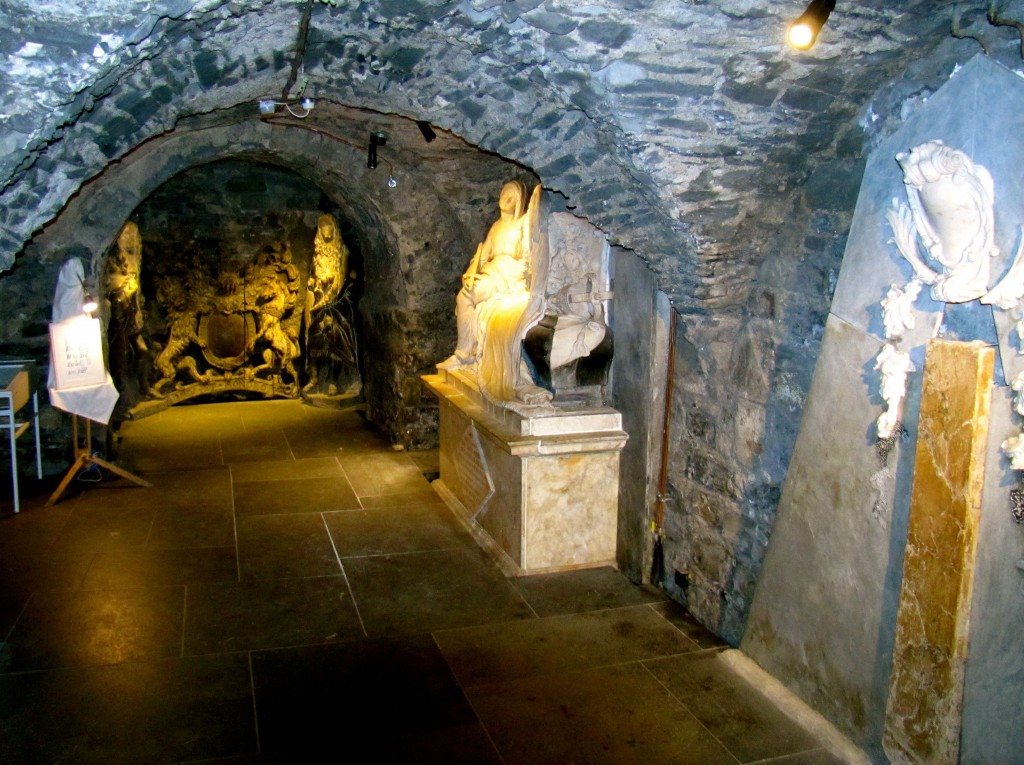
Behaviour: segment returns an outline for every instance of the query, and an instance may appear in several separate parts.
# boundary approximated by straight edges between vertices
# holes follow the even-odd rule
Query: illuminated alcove
[[[397,443],[412,447],[431,443],[436,437],[435,403],[422,393],[418,377],[450,353],[454,340],[453,300],[462,272],[495,213],[500,184],[514,176],[535,184],[537,178],[519,165],[480,150],[441,130],[429,144],[412,120],[341,107],[325,106],[316,129],[294,120],[283,122],[260,120],[247,108],[222,112],[141,145],[93,179],[25,249],[30,256],[55,270],[67,255],[80,254],[94,282],[101,281],[109,258],[117,254],[117,236],[127,222],[138,224],[143,242],[142,286],[145,306],[157,297],[146,272],[182,271],[176,259],[193,261],[187,271],[213,285],[220,267],[232,272],[274,242],[288,239],[300,276],[303,301],[317,217],[327,213],[336,220],[351,257],[349,270],[356,271],[353,299],[363,400],[368,418]],[[389,142],[378,150],[378,167],[368,168],[366,143],[371,133],[384,133]],[[145,382],[130,382],[126,408],[145,398]],[[160,380],[144,359],[134,379]],[[300,388],[309,379],[301,370]]]
[[[362,292],[362,248],[380,244],[356,231],[319,187],[285,167],[237,158],[198,165],[175,175],[140,203],[129,217],[99,281],[109,312],[107,330],[109,367],[120,394],[117,418],[146,416],[179,402],[253,398],[301,398],[324,405],[354,405],[361,402],[358,305]],[[138,295],[131,294],[131,276],[125,272],[137,272]]]

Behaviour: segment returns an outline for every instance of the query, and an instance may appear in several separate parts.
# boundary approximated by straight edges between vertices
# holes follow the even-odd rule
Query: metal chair
[[[39,424],[38,394],[33,388],[29,368],[32,362],[18,361],[0,362],[0,427],[8,431],[10,447],[11,471],[14,508],[15,513],[20,512],[20,504],[16,441],[31,425],[34,429],[37,478],[42,479],[41,446]],[[31,410],[27,413],[21,412],[31,401]]]

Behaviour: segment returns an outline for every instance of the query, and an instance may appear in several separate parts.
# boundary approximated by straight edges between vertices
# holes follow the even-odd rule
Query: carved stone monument
[[[115,253],[107,259],[102,281],[109,321],[107,334],[110,374],[120,385],[119,406],[131,406],[138,402],[147,391],[148,347],[143,334],[144,322],[140,284],[142,257],[142,238],[137,225],[130,221],[123,226],[117,240]]]
[[[355,274],[348,272],[349,251],[341,237],[336,221],[329,214],[319,217],[314,244],[314,252],[306,293],[306,371],[309,379],[303,390],[303,395],[308,398],[320,396],[357,395],[361,390],[353,305],[350,295]]]
[[[473,256],[456,300],[458,340],[454,356],[438,365],[438,374],[423,379],[440,401],[441,477],[434,485],[451,507],[492,551],[510,574],[613,564],[615,557],[619,453],[626,440],[619,412],[603,405],[603,382],[597,374],[583,397],[575,375],[555,376],[554,372],[587,357],[608,338],[605,303],[609,299],[607,243],[589,223],[569,216],[553,217],[538,186],[527,201],[526,186],[516,180],[503,186],[499,200],[500,215]]]
[[[237,392],[272,397],[303,397],[316,403],[354,398],[361,394],[352,288],[357,274],[348,270],[349,254],[334,217],[322,214],[317,222],[310,261],[304,256],[295,262],[290,241],[271,241],[245,258],[224,258],[222,253],[194,250],[172,257],[156,257],[146,266],[146,281],[142,281],[142,238],[135,222],[126,223],[104,267],[103,289],[110,321],[107,335],[113,372],[120,389],[125,390],[129,417],[145,416],[194,397]]]
[[[159,377],[150,388],[151,395],[170,404],[200,395],[231,390],[249,390],[267,395],[296,395],[299,379],[295,363],[300,354],[298,331],[302,312],[296,311],[299,295],[300,277],[288,244],[267,245],[241,272],[227,271],[220,273],[215,280],[202,279],[199,269],[186,269],[157,279],[157,302],[166,314],[166,337],[153,363]]]

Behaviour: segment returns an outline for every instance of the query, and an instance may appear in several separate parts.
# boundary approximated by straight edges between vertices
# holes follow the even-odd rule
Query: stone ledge
[[[507,445],[507,451],[518,456],[598,451],[623,447],[629,437],[622,429],[620,412],[609,407],[556,407],[553,411],[537,417],[525,417],[507,410],[502,410],[485,400],[466,375],[447,371],[447,374],[425,375],[420,378],[432,394],[449,402],[476,422],[485,436],[489,436]]]
[[[872,765],[869,756],[845,736],[824,717],[813,709],[776,679],[738,649],[729,649],[718,654],[722,661],[767,698],[781,711],[803,728],[834,756],[848,765]]]

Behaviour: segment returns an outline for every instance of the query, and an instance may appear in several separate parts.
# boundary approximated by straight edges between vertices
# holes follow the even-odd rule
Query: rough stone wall
[[[169,258],[193,249],[209,260],[229,267],[247,262],[263,247],[277,241],[294,241],[293,251],[298,247],[305,256],[310,252],[318,215],[322,212],[336,213],[335,209],[321,209],[322,192],[313,184],[286,168],[229,160],[199,166],[177,175],[150,195],[130,215],[139,226],[144,240],[159,245]]]
[[[892,6],[882,0],[856,4],[837,14],[815,52],[794,57],[781,46],[781,33],[794,11],[790,2],[601,0],[589,5],[533,0],[395,0],[371,3],[314,3],[304,71],[311,81],[307,93],[319,99],[427,120],[530,168],[585,216],[653,265],[666,292],[678,300],[721,295],[750,277],[751,252],[713,247],[714,285],[707,283],[696,248],[707,248],[705,229],[716,222],[734,228],[758,214],[764,198],[790,190],[804,180],[795,158],[826,145],[835,126],[836,106],[857,104],[900,64],[906,45],[930,46],[945,21],[925,0]],[[281,92],[292,62],[290,54],[304,3],[163,1],[146,6],[111,0],[94,9],[46,2],[31,8],[10,2],[2,40],[10,65],[0,76],[4,86],[5,148],[0,160],[3,213],[0,253],[8,258],[88,178],[144,141],[179,126],[191,116],[245,103],[251,117],[256,99]]]
[[[676,360],[677,377],[673,411],[670,481],[671,502],[666,518],[666,589],[682,600],[699,619],[735,645],[740,639],[771,530],[814,367],[859,188],[864,157],[932,94],[956,68],[981,50],[977,41],[949,39],[908,67],[903,78],[881,84],[806,170],[806,181],[757,221],[750,240],[766,239],[761,265],[753,276],[745,304],[729,306],[727,289],[719,297],[721,309],[709,315],[682,309]],[[977,21],[969,30],[986,36],[992,56],[1018,71],[1024,71],[1017,38]],[[1011,131],[1014,126],[992,126]]]
[[[732,643],[738,643],[769,536],[817,353],[853,207],[856,185],[844,195],[849,207],[837,210],[820,209],[803,194],[793,201],[790,224],[777,230],[758,278],[759,287],[742,312],[712,316],[682,315],[676,338],[676,376],[672,410],[668,508],[665,521],[666,588],[688,604],[695,615]]]

